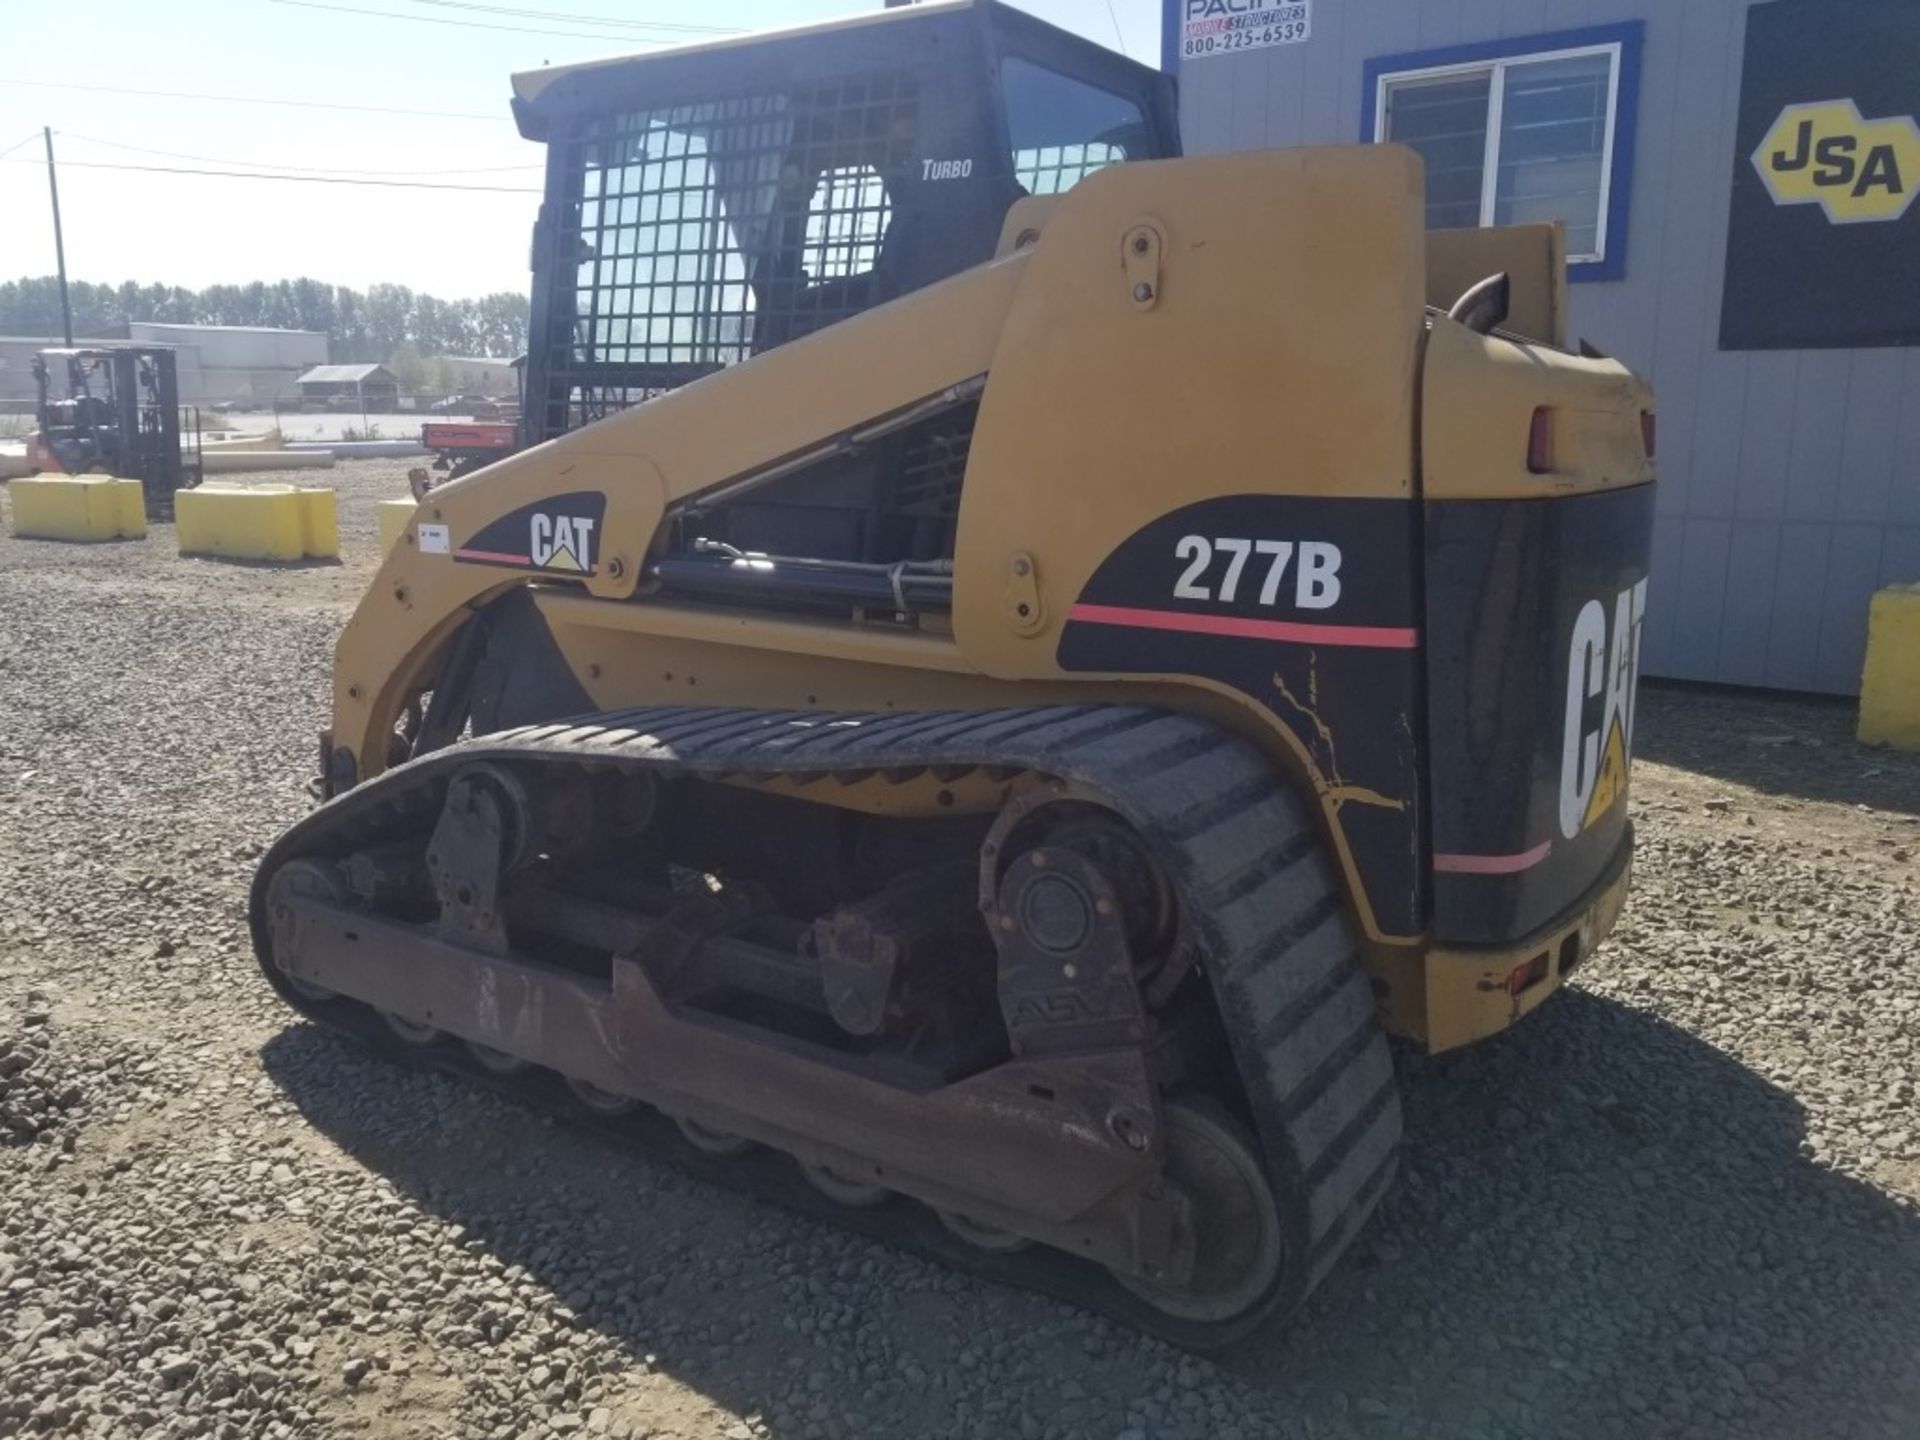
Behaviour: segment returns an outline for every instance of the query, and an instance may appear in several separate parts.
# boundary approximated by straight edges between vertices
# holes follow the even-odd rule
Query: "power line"
[[[550,28],[506,25],[489,22],[454,19],[443,17],[405,14],[324,3],[319,0],[267,0],[274,4],[375,18],[536,35],[551,38],[578,38],[610,43],[657,46],[674,43],[667,39],[646,38],[616,33],[554,30]]]
[[[1106,9],[1113,26],[1122,54],[1130,58],[1130,53],[1128,49],[1125,37],[1117,17],[1113,0],[1106,0]]]
[[[157,149],[62,130],[55,133],[70,139],[136,153],[222,166],[242,166],[260,170],[321,175],[412,177],[496,173],[545,169],[542,163],[462,168],[442,167],[424,170],[389,170],[365,167],[320,167],[219,157]]]
[[[440,118],[505,123],[511,123],[508,115],[436,111],[288,99],[272,97],[250,97],[201,92],[177,92],[16,79],[8,76],[2,84],[69,90],[100,94],[308,108],[428,118]]]
[[[35,140],[41,138],[41,133],[36,130],[5,150],[0,150],[0,159],[21,148]]]
[[[458,184],[441,184],[417,181],[360,179],[315,175],[266,173],[117,163],[61,160],[61,168],[85,168],[255,180],[467,192],[538,195],[543,193],[539,188]],[[3,163],[39,165],[35,160],[11,160]]]
[[[515,17],[601,25],[615,27],[704,34],[729,34],[746,33],[739,27],[706,25],[665,21],[639,21],[608,17],[572,14],[476,3],[471,0],[413,0],[417,4]]]

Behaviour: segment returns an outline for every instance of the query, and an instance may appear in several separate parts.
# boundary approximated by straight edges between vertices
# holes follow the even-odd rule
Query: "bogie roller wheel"
[[[1025,1249],[1032,1243],[1026,1237],[985,1224],[958,1211],[938,1210],[936,1215],[947,1230],[970,1245],[989,1252],[1010,1253]]]
[[[734,1157],[745,1153],[753,1148],[754,1142],[746,1137],[727,1131],[707,1126],[689,1117],[675,1117],[675,1122],[684,1138],[700,1152],[719,1157]]]
[[[639,1108],[641,1102],[637,1099],[604,1089],[588,1081],[566,1076],[566,1083],[576,1099],[586,1108],[597,1115],[609,1118],[624,1116]]]
[[[1229,1321],[1259,1309],[1284,1282],[1289,1265],[1299,1261],[1289,1256],[1277,1200],[1256,1145],[1237,1122],[1211,1102],[1191,1097],[1167,1103],[1163,1111],[1164,1174],[1185,1189],[1193,1203],[1195,1257],[1192,1278],[1178,1287],[1135,1274],[1114,1272],[1121,1286],[1159,1311],[1183,1321],[1211,1324]]]
[[[519,1074],[530,1068],[530,1062],[507,1051],[484,1045],[474,1041],[466,1041],[465,1046],[470,1055],[483,1068],[494,1075],[509,1076]]]
[[[828,1165],[802,1163],[801,1170],[809,1184],[835,1202],[853,1208],[869,1208],[884,1204],[893,1193],[884,1187],[860,1180]]]
[[[407,1044],[423,1048],[435,1046],[445,1038],[445,1032],[429,1024],[408,1019],[393,1012],[383,1010],[378,1012],[381,1018],[391,1032]]]

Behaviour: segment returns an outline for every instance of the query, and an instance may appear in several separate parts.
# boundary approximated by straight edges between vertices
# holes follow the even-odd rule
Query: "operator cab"
[[[514,112],[523,136],[548,144],[545,195],[536,228],[523,444],[538,443],[991,259],[1008,209],[1022,196],[1060,193],[1104,165],[1179,153],[1172,81],[1155,70],[991,0],[943,0],[789,30],[516,75]]]

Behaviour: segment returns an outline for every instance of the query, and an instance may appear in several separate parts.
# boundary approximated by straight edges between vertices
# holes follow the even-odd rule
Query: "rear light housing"
[[[1547,406],[1534,409],[1531,419],[1528,442],[1527,465],[1530,473],[1538,475],[1553,473],[1553,410]]]
[[[1528,961],[1516,966],[1510,971],[1505,987],[1509,995],[1516,998],[1544,981],[1548,977],[1549,961],[1547,952],[1541,952]]]

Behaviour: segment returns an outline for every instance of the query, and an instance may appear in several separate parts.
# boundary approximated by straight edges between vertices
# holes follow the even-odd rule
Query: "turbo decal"
[[[586,576],[595,573],[601,524],[604,517],[605,495],[599,492],[573,492],[523,506],[487,524],[453,551],[455,562],[515,567],[547,573]]]

